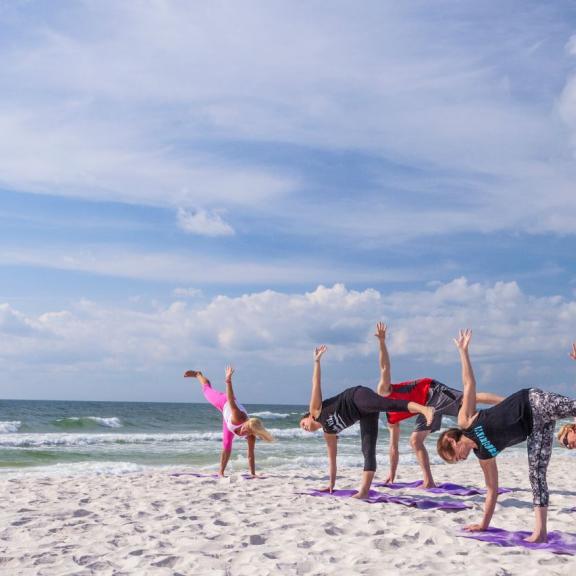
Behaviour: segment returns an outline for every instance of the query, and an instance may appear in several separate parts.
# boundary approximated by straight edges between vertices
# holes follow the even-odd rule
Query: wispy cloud
[[[206,211],[201,209],[197,210],[190,210],[179,208],[177,213],[178,223],[181,229],[188,233],[213,237],[234,235],[234,230],[229,224],[225,222],[219,214]]]
[[[319,5],[253,1],[243,5],[219,4],[217,10],[207,10],[200,4],[101,1],[77,4],[67,17],[56,12],[49,20],[35,21],[33,4],[20,5],[17,18],[4,22],[5,33],[14,40],[3,48],[6,63],[0,79],[11,89],[0,98],[0,171],[3,185],[16,189],[158,205],[193,206],[206,211],[238,205],[253,207],[263,219],[280,212],[284,201],[302,203],[307,181],[299,166],[285,160],[281,173],[266,154],[255,154],[239,168],[237,155],[207,144],[237,142],[290,145],[324,153],[350,151],[392,161],[426,174],[424,178],[405,176],[403,188],[393,191],[394,179],[385,168],[373,171],[369,189],[354,189],[354,194],[365,201],[356,205],[355,220],[384,217],[396,223],[408,218],[405,210],[393,204],[371,202],[371,194],[394,194],[421,200],[423,181],[454,170],[450,190],[428,191],[430,202],[448,217],[431,231],[425,211],[413,213],[413,230],[436,235],[452,233],[454,221],[466,221],[469,231],[496,230],[572,234],[576,211],[570,196],[576,172],[558,110],[570,127],[574,107],[571,75],[565,76],[571,45],[561,8],[530,2],[521,3],[515,12],[503,15],[497,2],[484,2],[482,9],[465,13],[455,4],[444,2],[432,12],[424,3],[366,2],[360,9],[344,3],[334,4],[329,18]],[[323,207],[309,194],[303,205],[320,230],[328,222],[345,222],[350,206],[336,202]],[[454,201],[464,194],[474,195],[475,203],[463,207]],[[348,224],[342,231],[354,238],[363,228]],[[19,27],[26,25],[26,41],[18,41]],[[499,27],[482,26],[497,14]],[[299,29],[299,42],[293,43],[293,29]]]

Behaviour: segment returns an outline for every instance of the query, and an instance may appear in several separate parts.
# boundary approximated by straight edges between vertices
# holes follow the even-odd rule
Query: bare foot
[[[435,482],[432,480],[429,482],[423,481],[421,488],[427,489],[430,488],[435,488],[436,486]]]
[[[194,378],[198,376],[199,373],[200,375],[200,371],[190,370],[189,370],[184,373],[184,377],[194,377]]]
[[[426,424],[429,426],[433,425],[432,424],[435,413],[435,409],[436,408],[427,406],[425,407],[424,408],[424,415],[426,420]]]
[[[368,496],[368,492],[359,492],[353,496],[352,497],[352,498],[359,499],[366,499]]]
[[[540,534],[536,533],[533,533],[533,534],[525,539],[526,542],[535,543],[546,543],[547,541],[547,533]]]

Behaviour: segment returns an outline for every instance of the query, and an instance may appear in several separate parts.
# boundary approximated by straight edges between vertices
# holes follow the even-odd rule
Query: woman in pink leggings
[[[248,462],[251,475],[255,476],[255,446],[256,438],[269,442],[273,441],[273,437],[264,427],[260,419],[249,417],[246,410],[241,404],[237,403],[233,392],[232,381],[233,367],[227,365],[225,375],[226,393],[213,389],[209,380],[199,371],[190,370],[184,373],[184,377],[195,377],[200,381],[205,399],[221,412],[223,417],[222,435],[222,449],[219,474],[223,476],[231,454],[233,441],[236,436],[241,436],[246,438],[248,445]]]

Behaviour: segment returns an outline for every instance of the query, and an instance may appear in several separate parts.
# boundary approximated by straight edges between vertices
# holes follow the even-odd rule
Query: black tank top
[[[480,410],[473,424],[468,428],[462,431],[465,436],[475,442],[479,448],[473,451],[479,459],[489,459],[496,456],[507,447],[515,445],[525,441],[532,431],[532,411],[529,400],[529,389],[523,389],[511,395],[500,403],[486,410]]]
[[[359,386],[346,389],[341,393],[322,402],[322,408],[320,414],[316,419],[322,426],[324,432],[328,434],[335,434],[357,422],[362,417],[353,399],[355,393]]]

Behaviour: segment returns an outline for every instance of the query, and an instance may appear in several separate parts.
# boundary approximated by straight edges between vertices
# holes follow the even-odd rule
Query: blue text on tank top
[[[498,454],[498,450],[490,441],[485,435],[483,427],[481,425],[474,427],[474,432],[482,446],[489,452],[491,456],[495,456]]]

